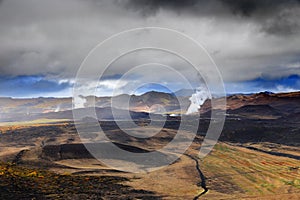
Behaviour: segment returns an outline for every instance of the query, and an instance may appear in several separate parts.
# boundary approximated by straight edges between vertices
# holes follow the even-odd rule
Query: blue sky
[[[67,82],[59,82],[52,80],[48,80],[44,78],[46,77],[36,75],[34,76],[24,76],[10,77],[6,77],[0,76],[0,96],[17,97],[33,97],[48,96],[46,97],[55,96],[69,96],[72,85]],[[64,95],[64,92],[68,92],[66,93]]]
[[[289,92],[296,91],[300,90],[300,76],[298,75],[289,75],[291,76],[277,78],[273,79],[265,77],[262,77],[247,81],[239,82],[231,82],[225,83],[226,92],[230,94],[235,93],[252,93],[264,91],[270,91],[275,93],[280,92]]]
[[[67,81],[48,80],[45,76],[34,75],[36,76],[26,76],[6,77],[0,76],[0,96],[15,97],[38,97],[42,96],[49,97],[63,97],[72,95],[72,90],[73,84]],[[291,75],[286,77],[282,77],[274,79],[263,77],[258,78],[251,80],[239,82],[225,82],[225,86],[227,94],[240,93],[252,93],[264,91],[279,92],[287,92],[296,91],[300,90],[300,76],[296,75]],[[136,94],[141,94],[151,90],[164,92],[168,92],[172,91],[165,87],[158,84],[149,84],[144,86],[143,86],[136,90]],[[113,88],[109,87],[107,88],[102,88],[105,96],[111,92]],[[113,77],[116,79],[105,79],[105,81],[110,80],[117,80],[118,75]],[[178,90],[182,88],[175,87],[170,89],[174,90]]]

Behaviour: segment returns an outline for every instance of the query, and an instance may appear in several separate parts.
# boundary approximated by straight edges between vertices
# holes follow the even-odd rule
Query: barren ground
[[[33,198],[66,199],[67,194],[72,194],[72,200],[81,198],[92,199],[117,199],[192,199],[196,198],[203,199],[300,199],[300,162],[298,158],[300,151],[299,147],[266,142],[254,143],[239,143],[219,142],[208,156],[201,160],[197,156],[203,138],[199,136],[180,159],[168,166],[155,171],[135,174],[122,172],[106,167],[99,161],[85,154],[80,155],[70,154],[57,158],[45,155],[45,146],[66,144],[70,145],[81,143],[74,126],[71,122],[60,122],[52,123],[32,124],[17,124],[6,126],[1,126],[0,147],[0,157],[3,162],[0,172],[1,179],[0,184],[1,197],[13,199],[14,192],[21,192],[24,198]],[[147,150],[158,149],[177,133],[175,129],[165,128],[155,137],[149,141],[127,140],[127,145]],[[109,124],[103,124],[111,126],[108,129],[113,141],[120,141],[121,132]],[[197,169],[197,163],[205,178],[205,184],[208,190],[203,195],[199,196],[203,191],[203,181]],[[28,181],[32,184],[25,185],[24,180]],[[7,167],[7,162],[15,163]],[[275,155],[271,152],[277,152],[282,154]],[[42,184],[48,184],[49,187],[43,187]],[[58,185],[65,188],[60,191]],[[83,189],[77,186],[82,183]],[[89,182],[83,184],[83,180]],[[19,187],[28,188],[23,190]],[[60,179],[59,184],[56,179]]]

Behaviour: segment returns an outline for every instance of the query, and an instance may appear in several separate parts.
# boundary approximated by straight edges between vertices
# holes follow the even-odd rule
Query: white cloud
[[[188,10],[179,13],[163,7],[159,8],[154,14],[143,16],[139,9],[130,9],[125,6],[128,1],[56,0],[49,1],[33,0],[22,1],[12,0],[4,0],[0,6],[0,75],[25,75],[42,74],[51,78],[60,79],[60,82],[72,82],[81,63],[90,50],[100,42],[112,35],[121,31],[133,28],[147,26],[159,26],[178,30],[190,36],[205,46],[212,55],[219,67],[225,81],[230,82],[250,80],[265,75],[273,77],[287,76],[291,74],[300,74],[299,59],[300,34],[297,30],[294,34],[289,35],[271,34],[270,28],[273,22],[257,19],[261,14],[256,17],[250,18],[233,15],[228,8],[223,8],[223,4],[213,1],[204,5],[203,9],[199,8],[200,14]],[[169,64],[187,76],[193,76],[193,72],[186,64],[162,54],[156,58],[165,58],[165,62]],[[118,63],[120,64],[108,74],[125,73],[132,64],[144,62],[144,57],[136,56]],[[103,92],[111,90],[117,84],[114,80],[100,82]],[[299,21],[299,6],[294,6],[291,11],[293,20]],[[156,73],[156,79],[171,79],[166,73],[162,74]],[[262,31],[265,22],[269,25],[268,31]],[[95,83],[89,83],[89,88],[93,88]],[[119,87],[126,86],[121,83]],[[154,76],[150,72],[148,76]]]

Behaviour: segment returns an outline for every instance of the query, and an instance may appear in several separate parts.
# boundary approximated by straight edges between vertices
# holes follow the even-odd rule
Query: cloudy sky
[[[262,91],[284,92],[300,90],[300,0],[256,0],[213,0],[209,1],[199,0],[85,0],[0,0],[0,96],[25,97],[50,96],[71,96],[76,73],[84,59],[95,46],[107,38],[122,31],[135,28],[149,26],[161,27],[173,29],[183,33],[194,39],[204,46],[216,63],[224,80],[227,93],[246,93]],[[140,60],[144,60],[150,57],[163,57],[173,67],[185,76],[194,75],[193,70],[173,56],[160,54],[153,52],[144,53],[139,52],[115,63],[106,73],[102,80],[98,83],[100,95],[109,95],[116,86],[117,82],[119,88],[125,87],[127,83],[141,84],[147,79],[146,74],[152,74],[142,70],[144,77],[130,76],[118,83],[120,77]],[[172,73],[156,73],[155,80],[162,80],[166,87],[176,90],[181,88],[180,84],[172,82]]]

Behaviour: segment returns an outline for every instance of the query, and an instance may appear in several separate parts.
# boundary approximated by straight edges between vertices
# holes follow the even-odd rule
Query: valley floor
[[[82,198],[89,199],[300,199],[300,172],[299,147],[267,143],[249,143],[241,144],[220,142],[216,145],[211,153],[202,160],[197,157],[201,143],[200,135],[186,152],[173,164],[155,171],[135,174],[122,172],[106,167],[96,159],[84,156],[65,159],[47,159],[42,156],[43,147],[40,141],[47,141],[52,144],[75,144],[80,142],[72,125],[63,122],[58,124],[50,124],[32,127],[2,127],[3,133],[0,138],[0,144],[1,152],[0,157],[3,162],[0,168],[0,199],[35,199],[67,199],[68,194],[73,200]],[[171,129],[163,129],[165,136],[172,136],[175,130]],[[129,144],[141,148],[146,147],[133,141]],[[277,152],[282,154],[275,154],[271,152]],[[14,164],[6,164],[11,161]]]

